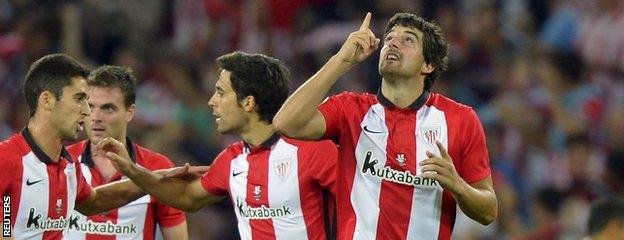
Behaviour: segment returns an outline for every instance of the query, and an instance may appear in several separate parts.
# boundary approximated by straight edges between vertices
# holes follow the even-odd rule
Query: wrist
[[[347,61],[342,57],[337,54],[333,56],[332,56],[326,64],[326,66],[332,68],[336,70],[341,74],[345,73],[346,72],[352,68],[355,64],[355,63],[348,61]]]

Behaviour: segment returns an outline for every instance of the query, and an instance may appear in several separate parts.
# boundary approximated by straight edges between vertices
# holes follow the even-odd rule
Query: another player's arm
[[[75,210],[87,216],[99,213],[120,207],[125,205],[145,195],[147,192],[138,186],[133,181],[126,179],[103,185],[93,189],[91,189],[91,193],[87,199],[79,203],[75,206]],[[163,178],[177,178],[181,181],[189,181],[189,179],[199,179],[198,173],[205,171],[206,167],[193,167],[187,164],[185,166],[168,169],[161,169],[152,173]]]
[[[164,240],[188,240],[188,234],[187,225],[186,221],[184,221],[179,224],[174,226],[168,227],[162,227],[161,225],[161,230]]]
[[[380,40],[376,38],[369,28],[371,16],[368,12],[359,30],[351,33],[337,54],[332,57],[318,72],[309,79],[289,97],[273,119],[273,125],[277,131],[289,137],[298,139],[315,140],[321,138],[325,132],[325,120],[321,112],[317,110],[317,106],[322,102],[331,88],[341,76],[354,66],[365,59],[378,48]]]
[[[123,206],[137,199],[146,194],[145,192],[130,180],[123,180],[97,187],[91,190],[91,194],[87,198],[87,199],[79,203],[75,206],[75,210],[87,216],[113,209]]]
[[[215,196],[206,191],[201,184],[201,179],[197,178],[189,181],[181,178],[176,178],[166,177],[160,174],[149,171],[137,165],[132,162],[124,145],[120,142],[112,138],[107,138],[100,141],[96,147],[106,150],[106,155],[117,167],[122,173],[133,181],[137,185],[162,202],[176,208],[189,212],[193,212],[198,210],[205,206],[220,200],[222,196]]]

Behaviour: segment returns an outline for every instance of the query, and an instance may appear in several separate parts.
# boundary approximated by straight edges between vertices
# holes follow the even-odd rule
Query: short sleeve
[[[155,202],[155,213],[157,221],[161,227],[172,227],[178,225],[186,220],[186,216],[184,212],[180,210],[167,205],[159,201]]]
[[[228,188],[230,163],[232,159],[231,154],[227,154],[228,148],[222,152],[218,155],[208,171],[204,175],[201,179],[201,183],[205,190],[210,193],[214,195],[221,196],[225,195],[229,192]]]
[[[344,102],[348,96],[349,92],[344,92],[337,95],[329,97],[321,104],[318,106],[318,110],[322,113],[325,120],[326,125],[325,132],[322,139],[331,139],[335,140],[339,138],[340,131],[343,127],[345,121],[344,112]]]
[[[327,189],[335,195],[336,193],[337,162],[338,156],[338,151],[336,146],[332,141],[327,140],[316,143],[315,148],[311,149],[311,159],[312,157],[311,165],[314,170],[314,179],[318,181],[319,185],[326,189]]]
[[[475,111],[471,108],[462,122],[462,129],[464,132],[462,140],[460,156],[462,161],[461,162],[460,175],[467,183],[474,183],[479,181],[490,175],[491,173],[485,135],[482,125]]]

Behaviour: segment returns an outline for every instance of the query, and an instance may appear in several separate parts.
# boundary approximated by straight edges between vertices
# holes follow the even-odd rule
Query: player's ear
[[[241,105],[247,113],[248,112],[254,111],[257,105],[257,104],[255,99],[256,98],[250,95],[246,97],[241,101]]]
[[[136,104],[131,104],[126,110],[126,122],[130,122],[133,118],[136,112],[137,108],[136,109]]]
[[[44,91],[40,94],[38,99],[37,108],[43,109],[45,111],[49,111],[53,109],[56,104],[57,100],[58,101],[52,92],[45,90],[47,91]]]
[[[424,74],[428,74],[434,71],[435,67],[434,68],[433,64],[429,63],[423,63],[423,65],[421,69],[421,70]]]

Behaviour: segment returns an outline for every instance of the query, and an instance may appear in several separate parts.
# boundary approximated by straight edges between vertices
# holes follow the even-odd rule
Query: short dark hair
[[[442,72],[447,71],[449,46],[445,41],[445,38],[440,27],[433,22],[429,22],[414,14],[410,13],[396,13],[389,21],[384,30],[384,38],[397,24],[406,27],[413,27],[422,32],[424,37],[423,44],[423,53],[425,62],[434,66],[434,70],[426,76],[425,80],[424,89],[429,91],[436,79],[438,79]]]
[[[258,106],[258,111],[261,120],[271,123],[274,116],[288,97],[290,72],[284,63],[277,59],[260,54],[249,54],[237,51],[220,57],[216,60],[217,64],[220,68],[231,72],[230,81],[239,102],[248,96],[253,96]]]
[[[590,214],[588,221],[588,232],[590,236],[601,231],[612,221],[615,220],[622,222],[624,222],[624,200],[619,198],[607,198],[598,201],[594,203],[591,209]]]
[[[119,87],[121,91],[124,96],[124,104],[127,109],[129,107],[136,102],[136,90],[137,80],[131,68],[119,66],[105,65],[93,70],[89,76],[88,75],[87,84],[91,87],[103,87],[112,88]]]
[[[61,99],[63,91],[63,88],[72,84],[72,78],[77,77],[82,77],[86,78],[89,74],[89,69],[70,56],[63,54],[51,54],[43,57],[34,62],[30,67],[23,85],[23,92],[29,111],[29,116],[33,117],[36,111],[39,97],[44,91],[50,91],[57,100]]]

